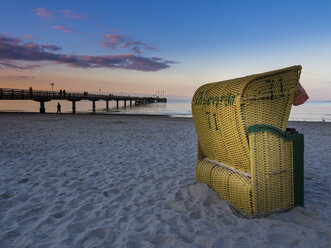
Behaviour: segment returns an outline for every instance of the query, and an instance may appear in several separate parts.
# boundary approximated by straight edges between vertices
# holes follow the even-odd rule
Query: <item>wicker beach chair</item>
[[[301,70],[301,66],[294,66],[278,70],[220,82],[205,84],[196,91],[192,100],[192,111],[194,124],[196,129],[198,145],[198,152],[196,168],[196,181],[207,184],[232,205],[243,214],[250,217],[255,216],[263,216],[276,211],[288,209],[298,205],[303,205],[303,134],[286,132],[286,129],[294,95],[298,87]]]

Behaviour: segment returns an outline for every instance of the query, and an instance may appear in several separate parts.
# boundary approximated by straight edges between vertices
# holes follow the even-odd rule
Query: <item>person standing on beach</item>
[[[56,114],[60,113],[61,115],[61,106],[59,102],[58,101],[57,108],[57,113]]]

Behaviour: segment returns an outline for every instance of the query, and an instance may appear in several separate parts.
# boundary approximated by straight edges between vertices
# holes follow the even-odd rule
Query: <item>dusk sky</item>
[[[118,92],[142,94],[152,94],[163,89],[167,97],[179,99],[190,99],[197,88],[205,83],[233,78],[299,64],[303,67],[301,82],[312,100],[331,100],[331,1],[267,1],[243,1],[156,1],[80,1],[13,0],[2,2],[0,12],[0,88],[29,88],[51,90],[50,82],[55,82],[55,89],[96,92],[100,89],[104,92]]]

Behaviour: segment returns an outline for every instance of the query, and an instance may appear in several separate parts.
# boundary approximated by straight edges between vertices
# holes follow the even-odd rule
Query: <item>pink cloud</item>
[[[52,13],[45,8],[44,7],[40,7],[34,10],[35,14],[41,18],[47,19],[51,19],[53,17]]]
[[[70,29],[60,25],[53,25],[53,28],[56,29],[63,31],[65,33],[70,33],[74,31]]]
[[[24,34],[23,37],[27,39],[31,39],[30,40],[34,38],[30,35],[26,34]]]
[[[73,11],[66,9],[62,11],[67,18],[72,19],[82,19],[86,18],[86,16],[82,14],[78,14],[73,12]]]
[[[23,45],[25,47],[35,49],[40,48],[38,47],[40,46],[35,43],[29,42],[31,43],[27,43]]]

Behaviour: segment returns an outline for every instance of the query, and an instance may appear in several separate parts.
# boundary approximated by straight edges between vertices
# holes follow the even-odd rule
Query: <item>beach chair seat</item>
[[[257,216],[266,215],[276,211],[288,209],[298,205],[303,205],[303,135],[295,132],[286,132],[288,119],[293,101],[294,95],[298,87],[301,70],[301,66],[295,66],[260,74],[256,74],[240,78],[207,84],[200,87],[195,93],[192,100],[192,113],[197,135],[198,151],[198,158],[196,166],[196,181],[207,184],[245,216]]]

